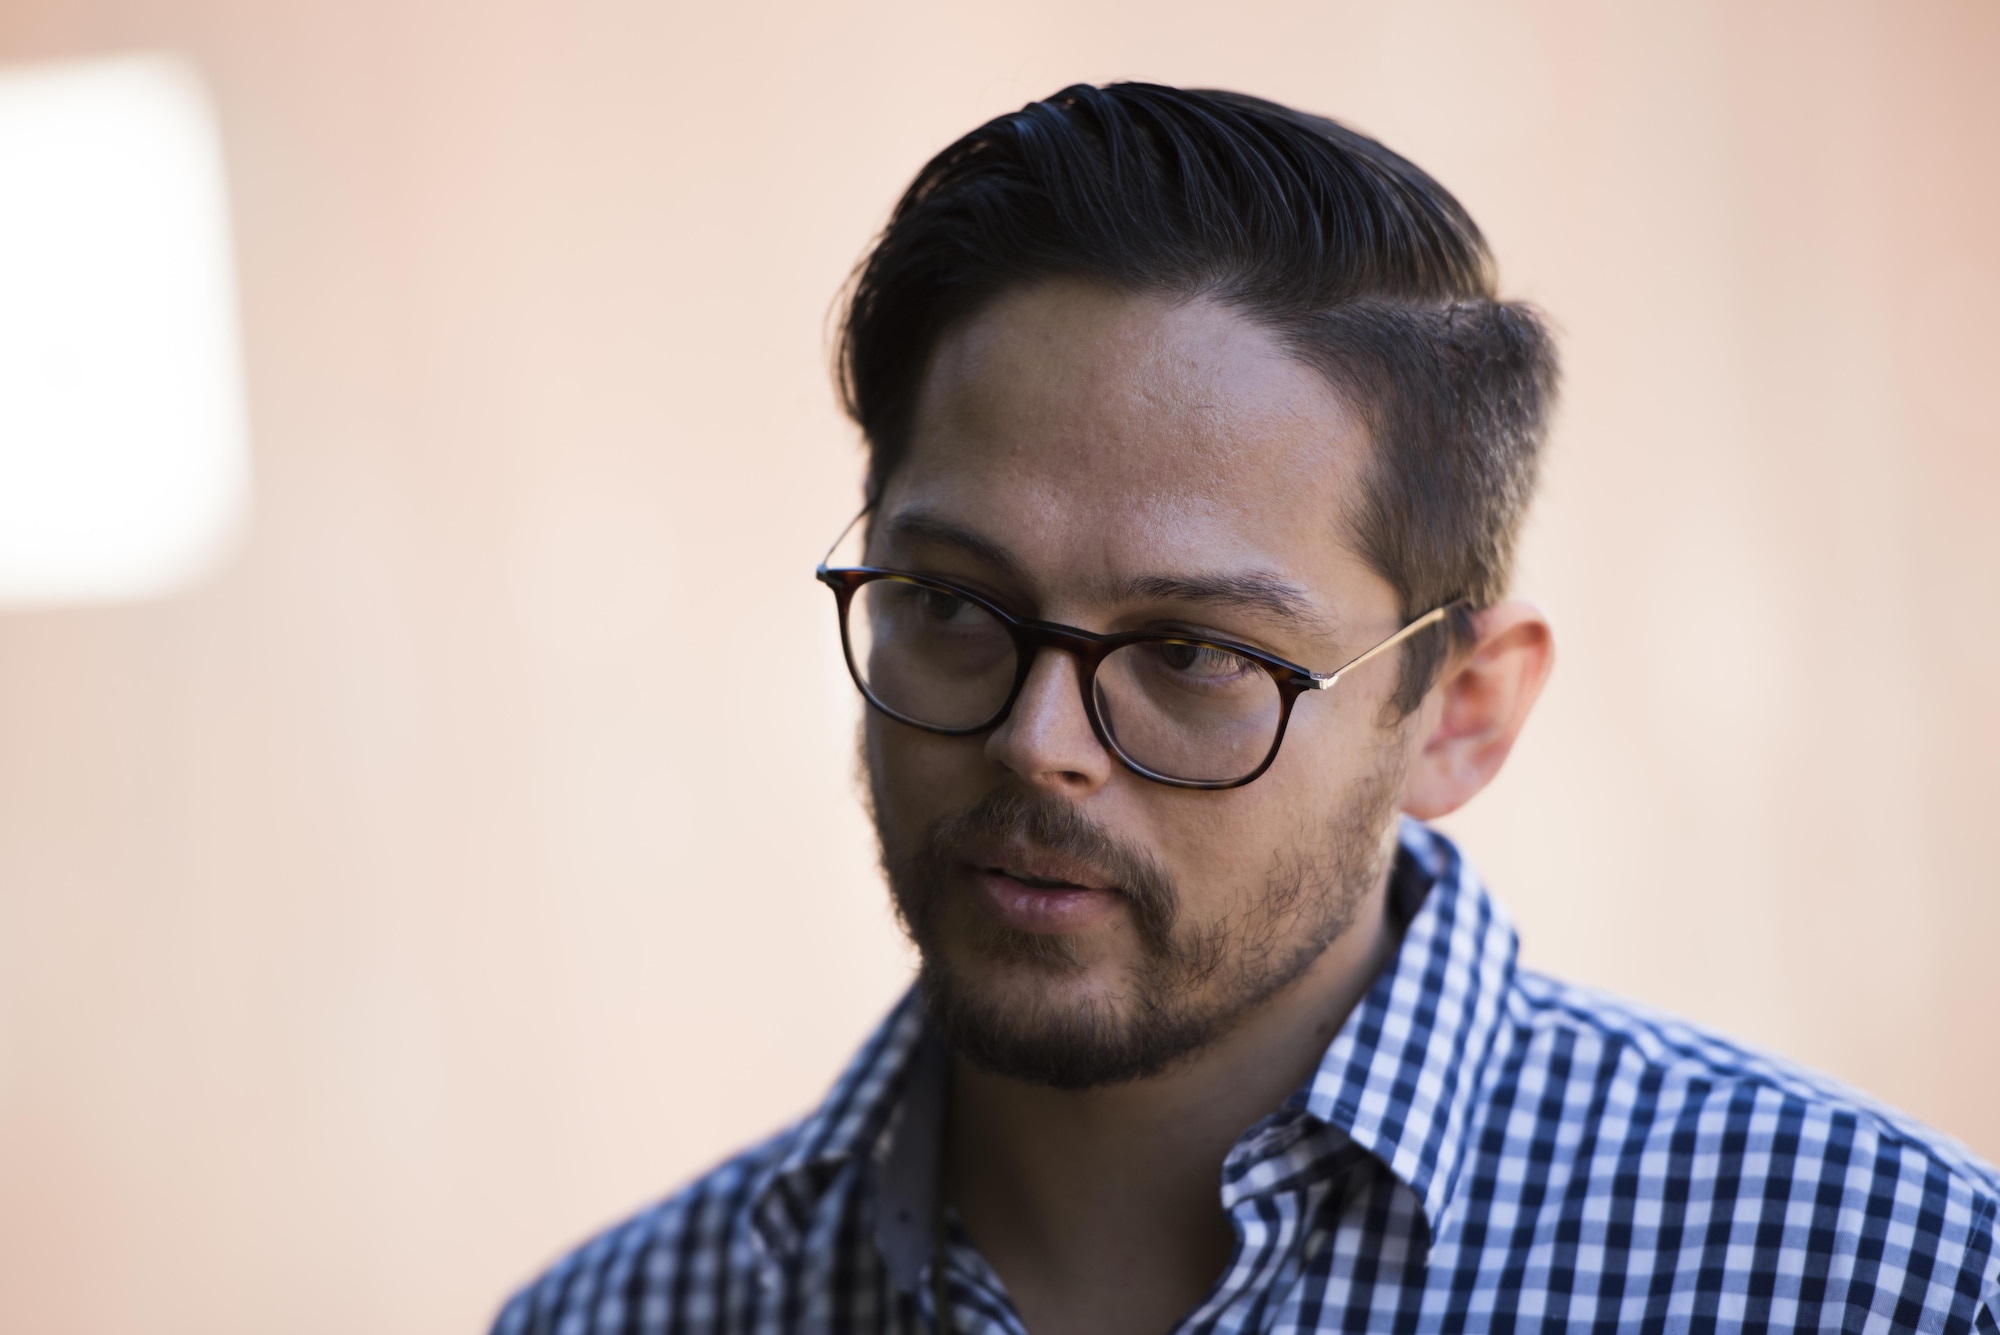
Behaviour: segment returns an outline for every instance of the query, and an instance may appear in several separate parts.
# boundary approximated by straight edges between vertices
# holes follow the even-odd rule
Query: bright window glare
[[[136,598],[164,593],[200,575],[219,558],[240,526],[248,498],[248,465],[224,175],[213,115],[197,77],[183,62],[159,56],[0,69],[0,608]]]

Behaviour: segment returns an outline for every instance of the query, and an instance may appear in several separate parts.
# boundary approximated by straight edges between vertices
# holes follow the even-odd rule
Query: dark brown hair
[[[1300,359],[1325,373],[1368,420],[1375,448],[1369,484],[1346,516],[1361,555],[1396,589],[1406,619],[1459,598],[1452,637],[1469,635],[1469,613],[1503,595],[1557,380],[1556,352],[1544,323],[1530,306],[1498,300],[1492,256],[1471,217],[1439,183],[1378,143],[1333,121],[1239,94],[1125,83],[1074,87],[984,124],[930,160],[912,183],[850,285],[838,341],[838,374],[844,402],[870,447],[866,496],[875,502],[906,449],[919,391],[939,338],[1003,293],[1048,277],[1086,278],[1129,292],[1215,299],[1273,330]],[[1447,652],[1445,636],[1414,636],[1394,706],[1406,713],[1419,702]]]

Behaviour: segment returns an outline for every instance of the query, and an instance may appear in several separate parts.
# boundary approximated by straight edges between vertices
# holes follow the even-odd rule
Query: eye
[[[919,593],[919,608],[924,618],[941,623],[947,623],[975,610],[974,605],[964,599],[944,591],[925,588]]]
[[[1225,679],[1257,668],[1252,661],[1238,654],[1217,647],[1167,641],[1156,647],[1161,660],[1170,670],[1188,677],[1203,680]]]

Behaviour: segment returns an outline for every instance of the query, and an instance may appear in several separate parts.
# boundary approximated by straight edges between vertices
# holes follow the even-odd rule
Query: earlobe
[[[1553,636],[1548,622],[1532,603],[1510,598],[1475,616],[1475,639],[1470,648],[1450,662],[1420,708],[1418,748],[1405,783],[1403,809],[1418,819],[1433,819],[1457,810],[1487,785],[1500,770],[1525,723],[1553,665]]]

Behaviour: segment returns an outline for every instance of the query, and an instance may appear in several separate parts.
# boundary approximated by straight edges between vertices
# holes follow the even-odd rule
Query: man
[[[979,128],[924,167],[856,278],[841,343],[845,398],[871,449],[858,559],[824,566],[867,713],[863,748],[884,866],[922,974],[816,1113],[563,1260],[504,1309],[498,1332],[1091,1332],[1516,1329],[2000,1331],[1999,1176],[1958,1147],[1815,1077],[1630,1006],[1519,971],[1507,917],[1451,843],[1417,822],[1453,811],[1493,778],[1521,729],[1552,662],[1550,627],[1505,587],[1556,377],[1549,335],[1529,308],[1499,300],[1484,239],[1456,201],[1412,164],[1336,124],[1247,97],[1130,84],[1074,88]]]

